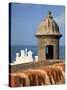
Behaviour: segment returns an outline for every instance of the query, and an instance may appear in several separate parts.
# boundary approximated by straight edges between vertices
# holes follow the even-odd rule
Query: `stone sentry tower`
[[[38,41],[38,60],[54,59],[59,59],[59,40],[62,35],[60,34],[59,30],[59,26],[58,25],[53,18],[51,13],[49,10],[48,15],[40,24],[38,30],[35,35],[37,37]]]

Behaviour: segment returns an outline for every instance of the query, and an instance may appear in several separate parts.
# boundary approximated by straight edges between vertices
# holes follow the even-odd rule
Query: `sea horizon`
[[[24,51],[27,47],[28,52],[30,50],[31,50],[33,55],[32,54],[33,58],[38,55],[38,46],[36,45],[12,45],[10,46],[11,50],[9,58],[9,62],[13,62],[14,61],[16,57],[16,53],[19,53],[20,56],[20,52],[23,48]],[[59,49],[59,58],[61,59],[65,59],[65,46],[60,46]]]

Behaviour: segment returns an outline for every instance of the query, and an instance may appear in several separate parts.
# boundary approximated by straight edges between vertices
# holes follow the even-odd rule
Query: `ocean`
[[[10,58],[9,62],[11,62],[15,61],[16,53],[19,53],[20,55],[20,51],[23,49],[24,51],[27,47],[27,51],[31,50],[32,52],[33,59],[35,55],[36,57],[38,54],[38,47],[36,46],[24,45],[26,46],[11,46],[11,54],[10,52],[11,57],[11,59],[9,55],[9,59]],[[61,59],[65,59],[65,47],[64,46],[60,46],[59,53],[59,58]]]

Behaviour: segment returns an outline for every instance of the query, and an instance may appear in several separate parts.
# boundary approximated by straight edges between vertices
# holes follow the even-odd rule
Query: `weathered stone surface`
[[[36,35],[59,35],[60,34],[59,30],[59,26],[58,25],[53,18],[52,15],[47,14],[49,15],[46,17],[45,18],[39,25],[38,32],[37,30]]]
[[[10,75],[9,76],[9,86],[12,87],[20,87],[20,77],[16,74],[12,74]]]
[[[11,85],[9,86],[14,87],[27,86],[31,86],[46,85],[60,84],[64,84],[65,82],[65,74],[64,70],[65,64],[63,63],[55,63],[57,64],[52,64],[52,65],[37,67],[39,68],[25,70],[21,72],[15,72],[10,74],[11,78]]]
[[[22,64],[13,65],[9,65],[10,71],[9,69],[10,73],[19,72],[30,69],[36,69],[36,68],[45,66],[56,63],[60,63],[61,62],[62,64],[63,60],[43,60],[41,61],[40,59],[40,61],[28,63]]]
[[[38,30],[35,35],[38,40],[38,60],[42,60],[53,59],[59,59],[59,40],[62,35],[60,34],[59,27],[55,21],[54,20],[52,16],[50,15],[48,15],[45,19],[45,21],[44,19],[42,23],[41,21],[41,25],[40,23]],[[46,48],[48,48],[48,53],[46,52]]]

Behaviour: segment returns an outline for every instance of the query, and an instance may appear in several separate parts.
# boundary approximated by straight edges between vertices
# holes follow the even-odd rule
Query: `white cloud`
[[[65,14],[63,13],[58,16],[53,19],[57,22],[58,26],[59,24],[60,33],[62,34],[62,38],[60,40],[60,44],[63,45],[65,44]]]
[[[58,24],[60,28],[64,28],[65,26],[65,14],[63,13],[61,14],[53,19],[55,19],[55,20]]]

